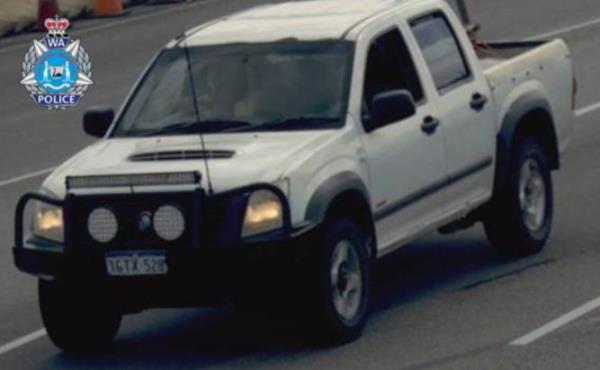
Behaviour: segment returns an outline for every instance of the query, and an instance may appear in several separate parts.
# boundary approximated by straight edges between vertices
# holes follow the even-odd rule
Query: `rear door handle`
[[[470,105],[472,109],[478,112],[482,111],[487,103],[488,102],[488,98],[484,95],[480,93],[477,93],[473,94],[472,99]]]
[[[432,116],[426,116],[424,120],[421,127],[422,131],[428,135],[431,135],[438,129],[436,128],[440,125],[440,121],[436,118]]]

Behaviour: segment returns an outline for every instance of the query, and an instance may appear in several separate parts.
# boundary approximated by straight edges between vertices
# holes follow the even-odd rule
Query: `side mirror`
[[[84,131],[88,134],[92,136],[101,138],[105,136],[109,129],[113,121],[115,114],[113,109],[94,108],[87,111],[84,115],[83,121]]]
[[[412,94],[406,90],[395,90],[392,91],[381,93],[375,96],[372,103],[372,118],[370,123],[368,124],[367,131],[371,132],[377,129],[410,117],[416,114],[416,106]]]

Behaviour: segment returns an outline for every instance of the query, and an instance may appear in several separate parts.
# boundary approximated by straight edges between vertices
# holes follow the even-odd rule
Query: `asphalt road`
[[[450,237],[431,236],[404,249],[384,261],[378,269],[373,314],[362,339],[339,348],[314,348],[277,323],[239,323],[227,309],[154,310],[126,318],[113,351],[93,356],[73,356],[60,353],[43,334],[37,306],[35,279],[18,273],[12,264],[13,209],[21,193],[36,189],[44,177],[26,175],[55,166],[91,141],[81,132],[81,115],[91,105],[118,106],[151,56],[170,38],[201,22],[264,1],[205,0],[182,6],[139,8],[127,18],[78,22],[73,34],[80,38],[93,60],[95,85],[78,108],[64,112],[48,112],[36,108],[19,83],[21,62],[33,34],[0,40],[0,233],[3,237],[0,243],[0,369],[153,368],[368,369],[600,369],[600,310],[593,310],[527,345],[510,345],[513,341],[600,296],[600,160],[600,110],[580,110],[577,131],[561,172],[555,174],[556,210],[555,228],[549,247],[540,255],[522,260],[501,260],[488,245],[479,227]],[[566,39],[573,51],[580,85],[579,106],[584,108],[600,101],[600,32],[600,9],[600,3],[594,0],[547,1],[532,0],[471,0],[475,19],[483,24],[486,39],[521,39],[551,33]]]

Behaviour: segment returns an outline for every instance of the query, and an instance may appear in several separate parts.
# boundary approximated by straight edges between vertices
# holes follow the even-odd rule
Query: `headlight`
[[[62,243],[64,241],[63,230],[63,213],[62,208],[54,206],[41,202],[37,202],[35,212],[33,219],[32,231],[34,235],[43,238]]]
[[[258,190],[251,195],[247,205],[242,232],[242,237],[248,237],[274,230],[279,229],[283,227],[283,206],[278,196],[272,192],[267,190]]]

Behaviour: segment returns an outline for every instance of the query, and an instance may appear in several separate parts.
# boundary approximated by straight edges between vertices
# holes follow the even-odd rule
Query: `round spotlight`
[[[114,213],[110,210],[106,208],[96,208],[89,215],[87,225],[90,236],[96,241],[100,243],[107,243],[111,241],[116,237],[118,230],[118,222]]]
[[[170,205],[163,205],[155,213],[153,219],[153,227],[158,236],[167,241],[175,241],[183,235],[185,228],[185,219],[183,214],[177,207]]]

